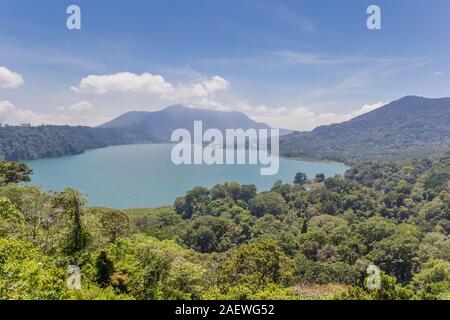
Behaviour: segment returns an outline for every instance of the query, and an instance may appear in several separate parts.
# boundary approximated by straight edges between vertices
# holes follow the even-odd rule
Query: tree
[[[104,288],[110,285],[111,281],[111,278],[114,272],[115,271],[113,262],[111,258],[106,250],[101,250],[98,255],[96,259],[95,265],[96,267],[96,280],[100,286]]]
[[[293,183],[299,185],[303,185],[308,181],[307,176],[306,174],[302,172],[298,172],[295,176]]]
[[[335,300],[414,300],[418,298],[414,294],[414,292],[406,288],[400,286],[396,284],[395,278],[382,273],[380,281],[380,289],[377,289],[369,291],[366,287],[350,287],[345,291],[335,296]]]
[[[185,238],[185,242],[191,247],[203,253],[212,252],[216,250],[218,240],[214,232],[210,226],[206,225],[203,225],[192,231],[188,233]]]
[[[229,245],[230,236],[229,234],[231,223],[230,221],[222,217],[201,216],[192,220],[189,227],[186,231],[186,233],[183,237],[185,244],[194,249],[203,253],[208,253],[216,251],[219,252],[229,249]]]
[[[273,192],[267,192],[259,194],[254,198],[250,201],[250,210],[252,214],[257,217],[261,217],[266,214],[270,214],[276,216],[281,215],[286,213],[287,209],[286,201],[279,193]]]
[[[30,181],[30,176],[33,172],[27,165],[23,163],[9,162],[0,162],[0,185],[3,185],[11,183],[26,182]]]
[[[185,197],[181,197],[176,199],[175,204],[175,211],[179,214],[185,219],[190,219],[194,213],[203,213],[206,207],[206,203],[210,201],[210,191],[203,187],[196,187],[189,191],[188,191]]]
[[[430,260],[425,263],[420,272],[415,275],[412,281],[412,288],[414,288],[421,298],[429,300],[442,299],[448,299],[450,296],[450,264],[447,260]]]
[[[19,224],[23,223],[23,217],[21,213],[15,207],[8,198],[0,196],[0,237],[9,235],[10,233],[15,232]]]
[[[416,237],[405,233],[406,234],[398,233],[375,244],[372,253],[370,254],[374,261],[374,263],[389,274],[394,276],[402,283],[408,283],[411,279],[413,270],[417,262],[415,258],[419,248],[419,242]]]
[[[325,175],[322,173],[318,173],[320,174],[316,174],[315,180],[318,182],[323,182],[325,179]]]
[[[82,220],[84,201],[78,191],[71,189],[67,189],[57,194],[54,199],[55,208],[62,211],[63,215],[69,220],[69,231],[66,239],[65,248],[68,254],[72,254],[82,250],[87,246],[89,236],[85,228]]]
[[[126,235],[129,231],[129,219],[127,215],[123,212],[119,210],[110,209],[106,209],[99,212],[99,218],[101,227],[103,231],[109,238],[111,242],[115,242],[118,237]]]
[[[59,300],[67,298],[64,283],[64,271],[57,267],[55,261],[39,252],[31,243],[18,240],[14,240],[5,238],[0,238],[0,300]]]
[[[228,285],[245,284],[254,286],[260,288],[271,283],[287,285],[291,282],[293,275],[293,264],[292,260],[288,258],[276,240],[266,238],[255,241],[249,244],[242,245],[225,260],[219,267],[219,282],[223,285]]]

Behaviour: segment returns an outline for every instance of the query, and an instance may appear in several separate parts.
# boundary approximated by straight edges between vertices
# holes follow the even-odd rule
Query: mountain
[[[86,150],[116,145],[143,143],[160,143],[169,141],[173,130],[184,127],[192,132],[194,121],[199,120],[203,121],[203,129],[216,128],[220,130],[241,128],[246,130],[250,128],[261,129],[269,129],[266,124],[255,122],[241,112],[222,112],[190,108],[182,105],[174,105],[160,111],[154,112],[129,112],[115,119],[96,128],[79,126],[61,126],[45,125],[33,127],[28,125],[18,126],[0,126],[0,158],[12,161],[23,161],[41,158],[80,154]],[[279,130],[283,133],[287,132]]]
[[[432,99],[414,96],[408,96],[388,104],[383,107],[343,123],[319,127],[310,132],[293,133],[280,137],[280,151],[282,156],[338,161],[350,164],[366,160],[401,160],[414,158],[437,157],[450,148],[450,98]],[[192,131],[194,120],[202,120],[204,129],[216,128],[222,131],[229,128],[256,129],[269,129],[266,124],[256,122],[240,112],[222,112],[191,108],[181,105],[175,105],[156,112],[129,112],[97,128],[61,126],[0,126],[0,158],[16,161],[75,154],[81,153],[88,149],[99,148],[114,145],[142,143],[167,142],[170,138],[172,131],[179,128],[184,128]]]
[[[203,130],[211,128],[216,128],[223,132],[227,129],[235,129],[240,128],[245,130],[250,128],[259,129],[269,129],[268,125],[254,121],[244,114],[239,112],[225,112],[191,108],[181,105],[173,105],[160,111],[152,112],[129,112],[122,115],[115,119],[100,126],[100,128],[120,128],[126,131],[136,131],[149,133],[162,139],[169,140],[173,131],[176,129],[183,128],[193,132],[193,127],[194,121],[203,121]]]
[[[310,132],[294,133],[280,138],[280,151],[282,155],[289,157],[298,157],[329,160],[351,163],[367,160],[401,160],[409,158],[437,157],[450,147],[450,98],[433,99],[415,96],[407,96],[373,111],[343,123],[319,127]]]

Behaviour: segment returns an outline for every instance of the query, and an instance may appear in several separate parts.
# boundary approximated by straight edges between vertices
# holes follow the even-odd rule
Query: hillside
[[[84,206],[85,200],[77,190],[69,189],[55,193],[46,193],[37,188],[17,184],[30,178],[27,167],[9,163],[0,164],[0,299],[105,300],[300,300],[323,299],[362,300],[444,300],[450,298],[450,173],[445,161],[438,163],[422,160],[402,164],[370,162],[354,166],[342,176],[304,181],[307,185],[275,183],[270,191],[258,193],[255,185],[244,185],[234,182],[216,185],[212,188],[196,187],[177,199],[174,204],[163,208],[120,210]],[[80,290],[68,290],[64,277],[68,265],[78,265],[83,276]],[[367,283],[374,275],[367,272],[369,265],[377,265],[381,270],[379,290],[369,290]]]
[[[171,135],[174,130],[180,128],[187,129],[192,132],[194,121],[202,121],[204,130],[211,128],[215,128],[224,131],[227,129],[241,128],[245,130],[250,128],[261,129],[266,129],[270,128],[266,124],[260,123],[254,121],[244,114],[239,112],[224,112],[192,108],[181,105],[173,105],[160,111],[152,112],[128,112],[111,121],[100,126],[102,128],[121,128],[126,131],[131,130],[136,130],[154,135],[163,139],[170,140]]]
[[[319,127],[310,132],[294,133],[280,137],[280,151],[283,156],[339,161],[351,164],[366,160],[400,160],[429,157],[436,158],[450,147],[450,98],[431,99],[414,96],[407,96],[378,109],[343,123]],[[255,129],[270,128],[265,124],[256,122],[241,112],[222,112],[191,108],[181,105],[174,105],[160,111],[152,112],[129,112],[97,128],[61,126],[10,126],[0,127],[0,158],[15,161],[67,155],[78,154],[90,149],[122,144],[168,142],[174,129],[183,128],[193,131],[193,122],[197,120],[203,121],[203,129],[216,128],[222,131],[232,128]]]
[[[365,160],[400,160],[427,157],[437,157],[450,147],[450,98],[432,99],[414,96],[408,96],[390,103],[383,107],[343,123],[319,127],[310,132],[302,133],[294,133],[281,138],[280,145],[281,155],[289,157],[300,157],[331,160],[352,163]]]
[[[183,128],[193,131],[194,121],[199,120],[203,122],[204,130],[210,128],[216,128],[222,131],[232,128],[241,128],[245,129],[254,128],[269,128],[266,124],[258,123],[252,120],[244,114],[239,112],[222,112],[190,108],[182,105],[174,105],[157,112],[129,112],[97,128],[78,126],[78,127],[46,125],[34,127],[26,125],[22,126],[8,126],[0,127],[0,157],[10,161],[22,161],[50,157],[79,154],[86,150],[116,145],[143,143],[168,142],[174,129]]]
[[[79,154],[88,149],[100,148],[115,145],[135,143],[154,142],[159,142],[160,140],[148,133],[139,132],[130,130],[126,131],[119,129],[107,129],[76,126],[78,127],[45,125],[36,127],[26,126],[10,126],[0,127],[0,158],[13,161],[35,160],[33,159]]]

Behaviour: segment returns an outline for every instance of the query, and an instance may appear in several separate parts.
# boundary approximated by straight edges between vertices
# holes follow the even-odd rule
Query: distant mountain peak
[[[234,111],[233,112],[219,111],[197,108],[180,104],[174,104],[159,111],[151,112],[128,112],[100,126],[103,128],[120,128],[124,130],[148,132],[158,137],[169,140],[174,129],[183,128],[193,132],[194,121],[202,121],[204,129],[213,128],[223,131],[227,129],[270,129],[268,125],[254,121],[243,113]]]
[[[179,111],[193,109],[192,107],[186,105],[180,104],[173,104],[175,105],[171,105],[161,110],[162,111]]]

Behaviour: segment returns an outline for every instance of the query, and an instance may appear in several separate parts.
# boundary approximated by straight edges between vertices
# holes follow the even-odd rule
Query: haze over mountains
[[[310,132],[292,133],[280,138],[280,151],[283,156],[330,160],[353,163],[364,160],[400,160],[410,158],[437,157],[450,148],[450,98],[432,99],[414,96],[407,96],[378,109],[343,123],[319,127]],[[174,105],[157,112],[129,112],[96,128],[60,126],[12,126],[0,127],[0,157],[15,161],[82,153],[88,149],[124,144],[169,142],[173,129],[184,128],[192,131],[195,119],[203,121],[204,130],[210,128],[216,128],[220,130],[242,128],[269,129],[268,125],[256,122],[240,112],[222,112],[192,108],[181,105]]]

